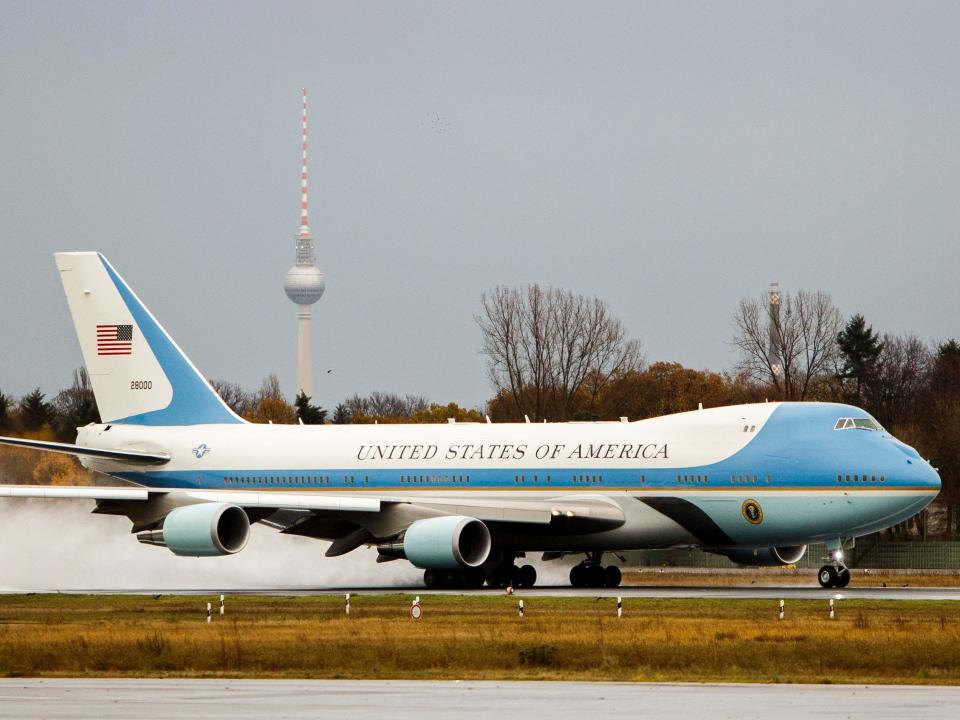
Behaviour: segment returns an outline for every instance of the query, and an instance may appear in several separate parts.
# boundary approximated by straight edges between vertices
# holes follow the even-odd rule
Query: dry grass
[[[824,601],[788,602],[786,620],[778,622],[776,601],[627,599],[624,619],[616,619],[614,601],[579,598],[525,598],[526,617],[517,617],[515,599],[501,596],[467,597],[424,596],[424,619],[415,622],[408,617],[409,595],[354,596],[350,618],[344,617],[341,598],[229,598],[227,618],[205,623],[205,598],[166,597],[14,596],[0,598],[0,676],[140,676],[499,679],[960,683],[960,606],[951,603],[846,601],[837,605],[837,620],[829,621]]]

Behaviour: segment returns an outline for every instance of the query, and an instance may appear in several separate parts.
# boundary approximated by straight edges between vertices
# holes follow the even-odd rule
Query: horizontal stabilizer
[[[129,450],[118,450],[84,447],[73,444],[5,437],[0,437],[0,444],[15,446],[44,451],[114,460],[130,464],[159,465],[169,462],[170,456],[165,453],[148,452]]]

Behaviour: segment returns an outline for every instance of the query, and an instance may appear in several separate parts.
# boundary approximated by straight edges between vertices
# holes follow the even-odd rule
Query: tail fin
[[[148,425],[183,425],[244,422],[223,401],[104,257],[97,252],[71,252],[54,254],[83,355],[103,422]]]

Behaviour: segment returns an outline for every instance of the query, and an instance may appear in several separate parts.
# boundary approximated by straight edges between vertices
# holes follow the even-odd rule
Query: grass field
[[[227,615],[222,619],[216,615],[208,626],[205,616],[206,597],[171,597],[38,595],[0,597],[0,676],[129,676],[619,680],[937,683],[960,684],[960,605],[955,603],[845,601],[836,605],[836,620],[829,620],[826,601],[789,601],[785,620],[778,621],[776,601],[631,599],[624,602],[624,618],[617,620],[614,600],[585,598],[525,598],[525,617],[517,617],[517,598],[497,595],[475,597],[423,596],[424,617],[417,622],[409,618],[410,595],[353,596],[350,617],[345,617],[342,597],[227,598]]]

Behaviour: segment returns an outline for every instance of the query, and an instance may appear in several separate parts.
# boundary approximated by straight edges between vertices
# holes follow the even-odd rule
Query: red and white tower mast
[[[284,283],[284,289],[288,298],[298,305],[298,355],[297,388],[308,396],[312,396],[311,369],[311,349],[310,326],[312,314],[311,306],[321,298],[325,289],[324,275],[316,265],[312,236],[309,227],[308,200],[307,135],[307,98],[306,89],[302,90],[301,145],[301,187],[300,226],[296,238],[294,266],[287,272]]]

